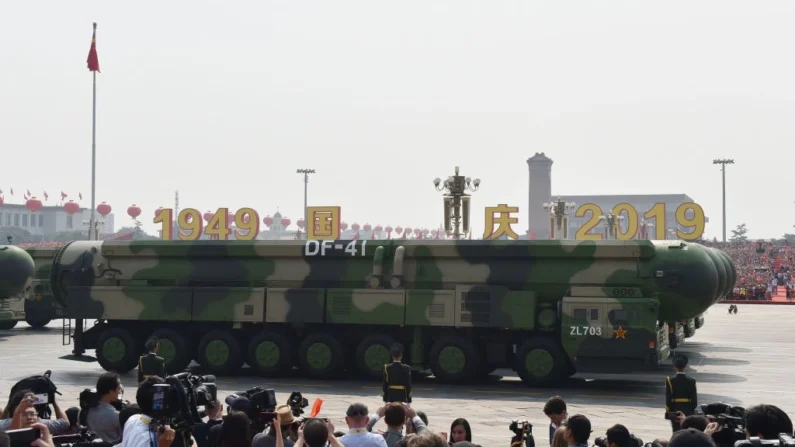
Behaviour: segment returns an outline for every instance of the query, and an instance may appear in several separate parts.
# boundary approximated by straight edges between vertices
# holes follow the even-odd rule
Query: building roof
[[[543,163],[552,164],[553,160],[547,157],[544,152],[539,152],[541,153],[536,152],[535,155],[527,159],[527,163],[530,164],[539,164]]]

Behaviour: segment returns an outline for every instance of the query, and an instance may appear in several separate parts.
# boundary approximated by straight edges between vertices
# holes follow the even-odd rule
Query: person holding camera
[[[632,437],[628,429],[624,426],[620,424],[616,424],[607,430],[606,435],[606,447],[637,447],[637,443],[633,444]]]
[[[762,404],[750,408],[745,412],[744,419],[744,425],[747,439],[752,437],[756,437],[760,439],[775,440],[779,438],[779,434],[784,433],[791,435],[793,434],[793,423],[786,413],[776,406]],[[722,429],[721,423],[711,421],[703,432],[711,437]]]
[[[159,377],[150,377],[140,384],[136,394],[136,400],[141,412],[141,414],[130,417],[124,425],[122,433],[122,441],[119,447],[170,447],[175,440],[176,432],[169,426],[158,427],[152,424],[153,416],[155,414],[154,403],[155,385],[160,384],[165,384],[165,380]]]
[[[55,413],[56,419],[43,419],[39,418],[35,407],[42,404],[38,403],[37,399],[32,390],[27,389],[19,391],[12,395],[7,406],[3,412],[4,419],[0,420],[0,431],[10,430],[23,428],[28,418],[28,411],[36,413],[36,421],[48,427],[49,432],[56,436],[65,433],[69,430],[70,424],[65,413],[53,399],[52,404]]]
[[[114,404],[118,405],[118,403],[123,392],[119,376],[116,374],[108,372],[101,375],[98,379],[96,386],[96,392],[99,398],[99,402],[96,406],[84,409],[87,413],[85,419],[87,428],[90,430],[105,442],[114,445],[120,442],[122,435],[122,428],[120,424],[119,411]]]
[[[698,405],[696,380],[688,376],[684,371],[687,365],[688,361],[687,357],[682,354],[675,354],[673,361],[676,372],[675,377],[666,376],[666,393],[665,404],[666,418],[670,421],[673,433],[677,431],[681,428],[681,424],[686,417],[694,414],[695,410]]]
[[[329,420],[321,418],[308,418],[302,423],[298,429],[298,437],[294,447],[344,447],[334,435],[334,426]]]
[[[267,431],[254,435],[252,443],[252,447],[275,447],[279,445],[286,447],[293,447],[294,443],[290,438],[293,423],[295,422],[295,418],[289,405],[282,405],[276,408],[275,417],[270,427]],[[277,443],[279,437],[283,438],[281,444]]]
[[[139,357],[138,367],[138,384],[151,377],[159,377],[165,380],[166,376],[165,362],[163,358],[158,356],[157,352],[159,348],[159,339],[155,337],[151,337],[144,343],[148,354]]]

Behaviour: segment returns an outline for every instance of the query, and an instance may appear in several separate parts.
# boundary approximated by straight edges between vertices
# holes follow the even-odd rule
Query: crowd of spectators
[[[431,428],[427,415],[404,403],[388,403],[372,411],[362,403],[351,403],[344,416],[345,429],[340,430],[326,417],[304,417],[288,405],[277,406],[271,422],[264,425],[255,422],[261,413],[253,411],[248,399],[235,396],[225,400],[226,409],[218,398],[203,407],[204,420],[187,431],[159,425],[155,402],[155,389],[166,382],[156,375],[141,382],[135,394],[135,404],[118,405],[124,392],[118,375],[104,372],[95,386],[100,403],[84,409],[72,408],[64,412],[52,400],[53,419],[40,419],[41,406],[31,390],[20,390],[11,396],[0,421],[0,447],[9,447],[9,436],[5,431],[32,428],[40,430],[42,436],[30,444],[37,447],[54,447],[59,444],[56,436],[89,431],[97,436],[95,446],[145,447],[182,447],[186,439],[198,447],[439,447],[471,447],[479,444],[522,446],[548,443],[553,447],[586,447],[593,444],[602,447],[643,447],[625,424],[617,424],[607,429],[603,435],[595,430],[586,414],[569,415],[565,400],[558,395],[549,399],[538,417],[548,419],[548,430],[536,430],[534,438],[519,433],[502,443],[479,443],[466,418],[455,419],[448,429]],[[709,415],[693,415],[685,417],[681,412],[677,419],[682,428],[670,437],[662,436],[645,445],[657,447],[722,447],[714,435],[721,430],[720,419]],[[792,435],[793,429],[792,420],[776,406],[760,405],[748,409],[743,418],[746,436],[770,440],[778,439],[781,433]]]
[[[781,296],[789,300],[795,297],[791,274],[791,269],[795,260],[795,244],[791,244],[783,240],[777,241],[747,241],[729,242],[703,241],[703,245],[719,249],[727,253],[735,263],[738,278],[733,291],[732,299],[739,300],[770,300],[776,296]]]

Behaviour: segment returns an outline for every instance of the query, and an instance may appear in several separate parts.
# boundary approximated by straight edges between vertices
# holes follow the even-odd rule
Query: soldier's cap
[[[145,343],[145,348],[149,351],[150,351],[156,347],[159,343],[159,339],[158,338],[153,336],[148,338]]]
[[[349,406],[346,413],[346,417],[356,417],[369,416],[368,406],[360,403],[354,403]]]
[[[246,397],[242,397],[231,395],[226,397],[225,402],[232,410],[237,411],[248,412],[251,407],[250,401]]]
[[[688,363],[688,358],[683,354],[676,354],[673,359],[673,363],[675,367],[682,368],[684,368]]]
[[[394,343],[390,348],[390,353],[393,358],[396,357],[402,356],[404,350],[402,345],[398,343]]]
[[[711,437],[700,431],[693,428],[678,430],[671,438],[668,444],[668,447],[715,447],[715,444],[711,438]]]

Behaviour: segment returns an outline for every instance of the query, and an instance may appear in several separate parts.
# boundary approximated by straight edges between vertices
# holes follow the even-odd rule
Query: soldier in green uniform
[[[666,413],[681,412],[685,417],[693,415],[698,404],[697,397],[697,393],[696,380],[688,376],[684,371],[687,365],[688,361],[687,357],[682,354],[676,354],[673,359],[674,366],[676,370],[676,375],[666,377],[666,392],[665,409]],[[675,432],[681,428],[680,418],[670,418],[673,431]]]
[[[165,363],[164,359],[158,356],[157,353],[159,346],[159,340],[155,337],[150,337],[146,342],[145,347],[148,353],[139,358],[138,379],[139,384],[151,377],[158,376],[164,379],[166,378]]]
[[[411,376],[411,370],[410,366],[402,363],[403,347],[399,344],[395,344],[390,348],[390,352],[392,359],[392,363],[384,365],[383,385],[383,391],[382,396],[385,403],[399,402],[406,403],[411,403],[412,399]]]

